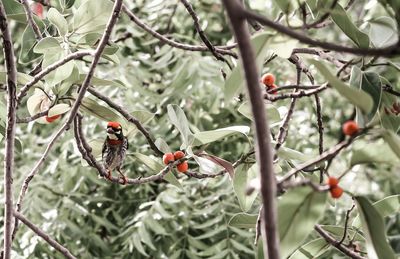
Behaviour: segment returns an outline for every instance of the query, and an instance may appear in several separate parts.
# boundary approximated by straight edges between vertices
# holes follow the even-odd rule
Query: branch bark
[[[242,5],[236,0],[222,0],[228,14],[236,40],[237,40],[244,69],[252,111],[255,120],[256,141],[257,145],[256,156],[260,169],[261,191],[264,209],[263,222],[263,228],[264,250],[265,258],[275,259],[279,259],[279,240],[277,226],[276,193],[276,181],[274,173],[270,136],[270,132],[267,119],[261,90],[259,86],[259,73],[255,61],[255,54],[250,41],[250,34],[248,30],[245,18],[242,14]]]
[[[14,154],[16,114],[16,88],[17,82],[16,78],[17,74],[13,45],[3,2],[1,0],[0,5],[0,29],[2,33],[3,45],[3,49],[5,61],[7,82],[7,117],[5,137],[5,147],[4,170],[4,197],[5,201],[4,220],[4,228],[3,233],[4,241],[3,248],[4,254],[4,259],[9,259],[11,254],[11,236],[13,216],[12,214],[13,210],[12,178],[12,176],[14,165]]]
[[[72,259],[76,259],[76,257],[71,254],[69,250],[60,244],[52,238],[46,233],[38,227],[35,225],[24,216],[21,213],[14,211],[14,216],[28,227],[39,236],[43,238],[47,243],[62,254],[67,258]]]
[[[28,23],[31,27],[33,30],[37,41],[38,41],[43,38],[42,37],[40,30],[38,26],[34,20],[31,9],[30,8],[29,4],[27,0],[23,0],[21,1],[25,10],[26,15]]]

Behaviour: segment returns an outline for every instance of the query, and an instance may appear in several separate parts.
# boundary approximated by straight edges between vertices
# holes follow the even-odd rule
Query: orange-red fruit
[[[337,186],[336,186],[332,188],[331,187],[330,191],[332,198],[333,198],[337,199],[341,197],[343,193],[343,189],[341,187]]]
[[[177,169],[178,171],[183,173],[187,171],[188,169],[188,165],[187,161],[185,161],[177,165]]]
[[[174,154],[172,153],[165,153],[163,157],[163,163],[166,165],[170,164],[169,163],[174,161],[175,160],[174,158]]]
[[[359,131],[359,128],[356,122],[352,120],[345,122],[342,127],[343,133],[346,135],[351,136],[355,134]]]
[[[175,161],[176,160],[183,158],[185,156],[184,152],[180,151],[176,151],[174,154]]]
[[[333,177],[329,177],[328,180],[328,185],[332,188],[337,186],[339,182],[339,180],[337,178]]]
[[[269,86],[273,86],[273,85],[275,81],[275,76],[273,74],[269,73],[263,75],[261,81],[264,85]]]
[[[56,115],[49,117],[47,116],[45,117],[46,121],[50,123],[58,119],[58,117],[59,119],[61,115]]]
[[[277,93],[277,91],[272,89],[276,89],[278,87],[274,84],[270,86],[267,86],[267,90],[269,91],[270,90],[274,90],[270,92],[273,94],[276,95]]]

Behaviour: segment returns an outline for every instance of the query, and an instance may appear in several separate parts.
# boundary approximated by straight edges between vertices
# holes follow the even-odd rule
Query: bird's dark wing
[[[102,158],[104,161],[104,156],[106,152],[107,148],[107,139],[106,139],[103,144],[102,151]]]

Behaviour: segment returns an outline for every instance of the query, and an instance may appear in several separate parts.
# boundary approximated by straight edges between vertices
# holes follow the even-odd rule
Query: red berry
[[[329,177],[328,180],[328,185],[332,188],[337,186],[339,182],[339,180],[337,178],[333,177]]]
[[[267,86],[267,91],[268,91],[272,90],[274,91],[271,91],[271,94],[277,95],[275,94],[279,93],[275,90],[272,89],[276,89],[278,87],[274,84],[270,85],[272,86]]]
[[[177,169],[178,171],[183,173],[187,171],[188,169],[188,165],[187,161],[185,161],[177,165]]]
[[[343,193],[343,189],[341,187],[337,186],[336,186],[332,188],[331,187],[330,191],[332,198],[333,198],[337,199],[341,197]]]
[[[169,163],[174,161],[175,160],[174,157],[173,153],[165,153],[163,157],[163,163],[166,165],[170,164]]]
[[[176,151],[174,154],[175,161],[176,160],[183,158],[185,156],[184,152],[180,151]]]
[[[345,135],[352,136],[358,132],[359,130],[359,128],[356,122],[351,120],[346,122],[345,122],[342,127],[343,132]]]
[[[58,117],[59,119],[61,115],[56,115],[49,117],[47,116],[45,117],[46,121],[50,123],[58,119]]]
[[[264,85],[268,86],[272,86],[274,84],[275,80],[275,76],[273,74],[269,73],[262,75],[261,81]]]

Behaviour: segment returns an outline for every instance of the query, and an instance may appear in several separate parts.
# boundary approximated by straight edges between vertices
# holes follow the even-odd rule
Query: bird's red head
[[[111,127],[116,129],[121,128],[121,124],[119,122],[115,122],[111,121],[112,122],[108,122],[107,127]]]

